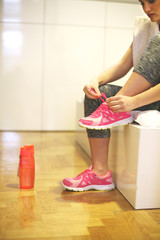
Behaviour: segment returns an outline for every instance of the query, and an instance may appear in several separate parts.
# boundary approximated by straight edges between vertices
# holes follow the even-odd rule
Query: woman
[[[124,76],[133,66],[133,42],[121,60],[98,77],[93,80],[83,88],[86,95],[85,102],[85,115],[88,116],[94,112],[102,103],[99,97],[101,96],[101,92],[104,92],[107,97],[106,101],[110,109],[115,114],[130,111],[139,108],[142,110],[156,109],[160,111],[160,88],[160,32],[151,40],[149,45],[142,55],[131,76],[124,86],[122,88],[118,86],[108,84]],[[110,129],[102,130],[87,129],[92,158],[92,166],[74,178],[67,178],[63,180],[64,187],[70,190],[81,191],[92,189],[101,190],[110,190],[114,188],[114,184],[112,180],[112,174],[108,167],[108,154],[110,138]],[[150,19],[151,22],[157,22],[157,25],[160,25],[160,0],[140,0],[140,2],[144,11]]]

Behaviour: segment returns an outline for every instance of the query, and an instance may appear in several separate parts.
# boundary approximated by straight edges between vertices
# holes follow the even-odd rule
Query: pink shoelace
[[[88,174],[91,170],[90,169],[86,169],[86,170],[79,174],[77,177],[84,176],[82,177],[87,177],[88,179]]]
[[[101,96],[98,97],[102,100],[102,102],[107,102],[105,101],[107,98],[106,96],[105,93],[102,92],[101,95],[102,95],[102,97]],[[88,89],[94,93],[97,94],[97,92],[95,92],[93,89],[89,88]],[[102,97],[104,97],[102,98]],[[105,98],[103,99],[103,98]],[[105,99],[105,100],[104,99]]]

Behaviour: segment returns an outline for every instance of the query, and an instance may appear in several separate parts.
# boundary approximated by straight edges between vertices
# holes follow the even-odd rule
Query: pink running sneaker
[[[134,119],[130,112],[126,112],[116,113],[112,111],[104,100],[100,97],[103,102],[92,114],[87,117],[82,118],[79,120],[79,124],[82,128],[83,127],[90,129],[97,129],[95,130],[106,129],[111,128],[115,126],[125,125],[129,123],[133,122]],[[104,93],[102,93],[102,95],[106,100],[106,97]]]
[[[93,189],[94,190],[111,190],[115,188],[115,186],[112,179],[112,174],[110,170],[107,172],[105,176],[99,176],[92,170],[92,166],[88,169],[87,169],[76,177],[74,178],[65,178],[62,183],[65,188],[69,190],[76,191],[84,191]]]

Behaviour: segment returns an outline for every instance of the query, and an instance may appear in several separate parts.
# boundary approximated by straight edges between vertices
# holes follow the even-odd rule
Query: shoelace
[[[100,95],[99,97],[102,101],[102,102],[106,104],[102,104],[91,114],[93,118],[94,117],[98,117],[100,113],[104,113],[110,116],[109,117],[109,118],[113,115],[115,116],[115,114],[118,115],[118,113],[114,113],[114,115],[113,113],[108,106],[105,100],[107,99],[107,98],[104,92],[101,93],[102,97]],[[93,89],[89,88],[88,88],[89,90],[97,94]]]
[[[77,177],[81,176],[88,177],[88,173],[90,172],[90,169],[86,169],[86,170],[79,174]]]
[[[91,114],[93,117],[97,117],[102,113],[107,113],[108,109],[109,110],[106,103],[104,101],[104,104],[102,104]]]
[[[107,103],[106,102],[107,97],[106,96],[104,92],[102,92],[100,97],[99,95],[99,97],[102,101],[103,102],[91,115],[96,118],[97,117],[102,113],[105,113],[106,116],[107,114],[109,118],[112,119],[116,117],[117,115],[118,117],[122,114],[120,113],[116,113],[114,112],[109,108]],[[97,94],[97,92],[90,88],[88,88],[89,90],[96,94]],[[103,104],[104,103],[106,104]]]
[[[101,96],[98,97],[102,100],[102,102],[106,102],[105,100],[108,98],[106,96],[104,92],[101,93]],[[97,94],[97,92],[90,88],[87,88],[94,93]],[[101,96],[103,96],[101,97]],[[102,98],[102,97],[104,97]],[[103,99],[103,98],[105,98]],[[105,99],[105,100],[104,100]]]

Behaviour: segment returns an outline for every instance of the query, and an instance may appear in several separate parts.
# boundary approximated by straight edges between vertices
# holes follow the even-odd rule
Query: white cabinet
[[[160,150],[159,146],[160,132],[160,128],[150,128],[144,127],[137,125],[131,124],[124,127],[124,135],[125,163],[122,158],[117,159],[117,164],[119,168],[113,170],[116,181],[116,186],[119,190],[124,196],[133,206],[136,210],[137,209],[160,208],[160,178],[159,180],[160,172]],[[123,169],[120,173],[119,169],[123,166]],[[122,144],[119,140],[118,145]],[[118,158],[119,151],[116,154]]]

